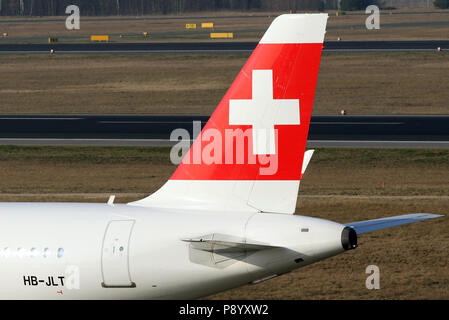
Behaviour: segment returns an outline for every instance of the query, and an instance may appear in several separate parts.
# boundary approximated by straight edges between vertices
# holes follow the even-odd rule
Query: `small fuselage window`
[[[21,258],[36,258],[41,257],[46,258],[51,257],[52,252],[51,252],[50,248],[46,247],[41,251],[39,248],[33,247],[29,250],[23,247],[18,247],[12,250],[8,247],[0,248],[0,258],[8,258],[9,256]],[[64,255],[64,248],[61,247],[56,250],[56,257],[61,259]]]

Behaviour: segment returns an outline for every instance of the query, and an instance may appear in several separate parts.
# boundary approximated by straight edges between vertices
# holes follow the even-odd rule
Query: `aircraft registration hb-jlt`
[[[7,299],[187,299],[203,297],[217,292],[270,278],[355,248],[358,234],[437,217],[433,214],[412,214],[344,224],[294,214],[300,181],[314,150],[305,150],[328,14],[286,14],[274,20],[185,157],[189,160],[194,150],[205,151],[201,140],[208,131],[224,135],[231,129],[236,140],[226,146],[225,154],[236,160],[239,135],[246,135],[248,147],[242,161],[217,161],[210,163],[183,160],[167,183],[155,193],[141,200],[127,204],[57,203],[0,203],[0,252],[1,258],[0,297]],[[267,174],[263,172],[270,157],[276,157],[276,170]]]

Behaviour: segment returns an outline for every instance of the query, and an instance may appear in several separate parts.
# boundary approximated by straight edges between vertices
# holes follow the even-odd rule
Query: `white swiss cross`
[[[299,99],[273,99],[273,81],[272,70],[253,70],[252,77],[252,100],[245,99],[237,100],[230,100],[229,105],[229,125],[251,125],[253,136],[253,154],[275,154],[276,147],[275,142],[275,132],[274,125],[300,125],[300,120]]]

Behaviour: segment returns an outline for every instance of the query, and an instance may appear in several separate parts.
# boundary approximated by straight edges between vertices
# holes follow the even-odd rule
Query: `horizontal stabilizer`
[[[357,234],[361,234],[369,232],[388,228],[403,225],[434,218],[442,217],[443,215],[432,214],[428,213],[417,213],[413,214],[409,214],[384,218],[362,221],[344,224],[349,227],[354,228]]]
[[[304,174],[310,161],[315,150],[307,150],[304,154],[303,162],[301,172],[302,176]]]
[[[182,241],[190,243],[192,248],[195,249],[210,252],[220,253],[231,252],[236,252],[257,251],[267,249],[277,248],[277,247],[257,242],[249,241],[245,239],[222,234],[210,234],[201,237],[189,239],[182,239]]]

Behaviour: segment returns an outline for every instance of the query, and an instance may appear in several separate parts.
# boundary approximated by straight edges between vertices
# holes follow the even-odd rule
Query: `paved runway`
[[[120,43],[65,43],[43,44],[0,44],[0,54],[18,54],[41,53],[49,53],[52,48],[57,53],[88,54],[108,53],[123,54],[148,53],[220,53],[251,52],[256,46],[258,42],[247,42],[229,41],[227,42],[159,42],[135,43],[130,42]],[[413,51],[436,51],[439,46],[443,50],[449,50],[449,40],[436,40],[434,41],[329,41],[324,43],[324,52],[389,52],[400,51],[404,52]]]
[[[183,128],[193,137],[193,121],[199,121],[203,126],[207,121],[209,116],[183,115],[0,115],[0,145],[41,145],[64,146],[170,146],[178,142],[170,140],[170,134],[174,129]],[[445,149],[449,148],[449,116],[348,116],[312,116],[307,147],[350,148],[438,148]]]

